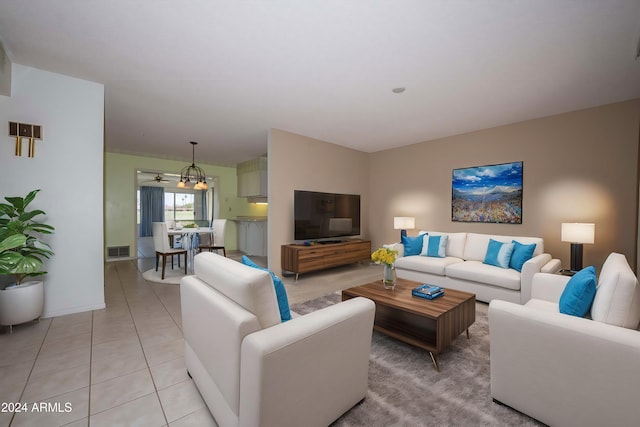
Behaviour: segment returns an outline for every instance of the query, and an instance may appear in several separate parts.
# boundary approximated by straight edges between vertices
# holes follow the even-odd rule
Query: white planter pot
[[[38,318],[42,315],[44,304],[44,289],[42,281],[32,281],[30,282],[25,282],[19,286],[13,287],[8,289],[0,290],[0,325],[8,325],[10,326],[27,322]]]

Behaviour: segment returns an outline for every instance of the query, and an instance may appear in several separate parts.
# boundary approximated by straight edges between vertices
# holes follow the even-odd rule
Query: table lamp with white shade
[[[591,223],[562,223],[561,236],[561,241],[571,243],[571,271],[578,271],[582,269],[583,257],[583,244],[593,244],[595,237],[595,224]]]
[[[401,240],[402,242],[402,237],[407,235],[406,229],[415,229],[415,217],[394,217],[394,229],[398,229],[401,230]]]

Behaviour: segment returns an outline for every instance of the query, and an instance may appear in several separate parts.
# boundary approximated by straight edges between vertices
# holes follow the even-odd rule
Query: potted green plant
[[[38,318],[42,313],[44,297],[44,290],[41,281],[33,282],[24,282],[25,278],[45,275],[43,261],[54,254],[50,247],[47,243],[40,240],[41,235],[54,233],[54,227],[36,220],[40,216],[46,213],[41,210],[27,210],[29,204],[33,201],[40,190],[33,190],[24,197],[5,197],[6,203],[0,203],[0,275],[12,275],[15,279],[15,283],[10,284],[0,291],[0,325],[14,325]]]

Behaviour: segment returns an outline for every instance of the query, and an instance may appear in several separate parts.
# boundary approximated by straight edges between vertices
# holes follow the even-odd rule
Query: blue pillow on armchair
[[[285,287],[281,279],[268,269],[258,265],[245,255],[242,255],[242,263],[246,265],[260,270],[267,271],[271,276],[273,281],[282,323],[291,319],[291,315],[287,296]]]
[[[423,247],[423,237],[427,235],[424,233],[414,237],[406,236],[402,235],[402,243],[404,246],[404,256],[420,255]]]
[[[566,314],[581,317],[586,315],[594,300],[596,292],[596,274],[595,267],[589,266],[577,272],[568,282],[559,300],[559,312]]]

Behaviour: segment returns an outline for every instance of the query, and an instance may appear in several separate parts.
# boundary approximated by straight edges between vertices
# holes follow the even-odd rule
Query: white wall
[[[30,207],[44,210],[47,214],[47,222],[56,228],[56,233],[46,238],[56,255],[46,262],[44,318],[95,309],[104,308],[103,223],[103,168],[104,90],[103,85],[19,65],[12,64],[12,97],[0,96],[0,133],[4,140],[0,145],[0,200],[7,196],[24,196],[32,189],[42,189]],[[42,125],[43,141],[36,141],[35,158],[27,158],[27,144],[23,144],[23,157],[14,156],[14,140],[8,137],[8,120]]]
[[[10,96],[11,86],[11,62],[5,51],[3,46],[0,41],[0,95]]]

